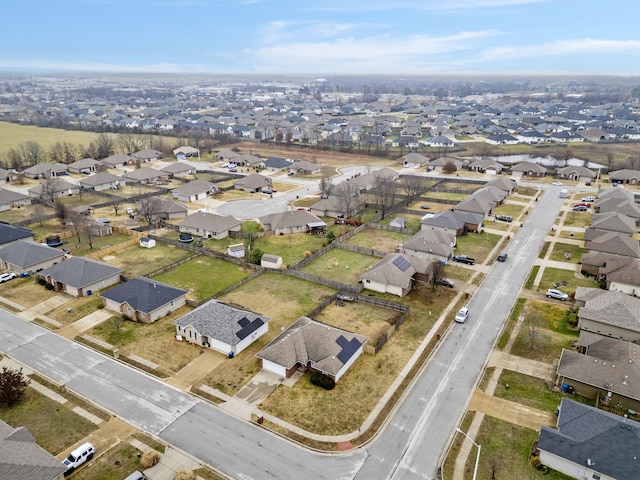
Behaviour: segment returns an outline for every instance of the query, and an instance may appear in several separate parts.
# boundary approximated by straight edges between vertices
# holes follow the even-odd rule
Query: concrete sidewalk
[[[545,380],[554,380],[556,373],[556,367],[547,363],[541,362],[520,357],[498,350],[494,350],[486,367],[494,367],[499,366],[505,369]]]

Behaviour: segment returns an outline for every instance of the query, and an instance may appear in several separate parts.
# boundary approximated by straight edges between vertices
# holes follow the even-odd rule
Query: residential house
[[[76,297],[81,297],[86,295],[90,295],[97,291],[114,285],[120,281],[120,275],[123,270],[104,263],[84,257],[71,257],[66,260],[41,271],[38,275],[48,283],[52,285],[56,291],[62,291]]]
[[[67,167],[69,173],[83,174],[87,174],[96,172],[102,167],[107,167],[104,163],[98,160],[91,158],[83,158],[68,165]]]
[[[469,164],[469,170],[487,174],[488,175],[497,175],[501,174],[504,167],[501,163],[491,159],[479,159],[474,161]]]
[[[562,398],[557,422],[558,430],[542,426],[537,444],[541,463],[552,469],[565,474],[573,478],[609,480],[627,480],[637,477],[637,461],[638,439],[640,435],[640,424],[619,416],[566,398]]]
[[[46,180],[35,186],[27,190],[30,197],[42,199],[49,201],[51,197],[57,198],[56,197],[77,195],[80,190],[78,185],[70,183],[60,178],[52,178]]]
[[[200,153],[198,149],[190,146],[182,146],[173,150],[174,157],[175,155],[178,159],[182,158],[195,157],[199,157],[199,153]]]
[[[348,217],[359,211],[362,207],[362,202],[359,202],[356,197],[352,203],[348,204],[343,197],[335,196],[331,196],[330,198],[322,199],[310,206],[310,213],[311,213],[319,217],[325,216],[323,217],[337,218],[346,216]]]
[[[513,180],[502,177],[498,177],[491,180],[484,185],[488,187],[490,186],[497,188],[506,192],[510,194],[514,192],[518,184]]]
[[[627,234],[613,231],[590,229],[585,230],[585,247],[590,250],[637,258],[639,255],[639,242]]]
[[[260,266],[264,268],[277,269],[281,269],[283,264],[282,257],[276,255],[266,254],[262,254]]]
[[[194,181],[187,182],[172,190],[173,197],[180,201],[188,202],[192,202],[206,199],[208,195],[213,195],[218,191],[218,187],[213,183],[201,180],[192,180]]]
[[[619,262],[608,262],[612,265],[610,269],[603,270],[607,283],[607,290],[621,292],[630,295],[637,296],[640,292],[640,259],[630,259],[627,257],[619,257]]]
[[[418,275],[426,276],[427,271],[428,261],[420,257],[406,255],[402,253],[393,253],[387,255],[375,265],[360,275],[360,280],[364,288],[370,290],[382,293],[388,293],[402,297],[406,295],[411,291],[415,276]]]
[[[617,211],[610,211],[612,212],[599,213],[593,214],[591,224],[587,230],[596,229],[594,230],[608,231],[612,231],[630,235],[630,236],[636,233],[636,224],[634,219]]]
[[[10,480],[24,479],[35,480],[63,480],[67,467],[58,459],[39,446],[27,427],[22,426],[15,428],[0,420],[0,459],[0,478]]]
[[[640,171],[631,169],[622,169],[608,173],[611,184],[626,185],[636,185],[640,184]]]
[[[628,295],[624,293],[604,290],[595,288],[577,287],[575,297],[578,310],[578,327],[583,330],[636,343],[640,342],[640,299]]]
[[[429,165],[430,159],[424,155],[417,153],[413,152],[406,155],[404,155],[398,158],[397,162],[402,165],[406,167],[420,167]]]
[[[243,154],[233,158],[230,162],[238,166],[260,169],[265,167],[265,159],[260,157],[255,156],[250,154]]]
[[[566,384],[574,387],[574,392],[587,398],[594,399],[598,398],[603,403],[613,405],[621,405],[626,409],[640,411],[640,366],[635,362],[637,345],[628,341],[607,337],[587,331],[581,331],[576,350],[563,349],[557,368],[558,385]]]
[[[599,280],[606,279],[606,275],[605,271],[609,269],[608,265],[611,263],[620,263],[618,262],[629,263],[629,257],[596,251],[585,251],[582,256],[581,261],[581,270],[585,271],[589,274],[595,276]]]
[[[104,306],[137,322],[151,323],[185,305],[187,291],[144,277],[138,277],[115,287],[101,294]]]
[[[135,162],[145,163],[159,160],[160,158],[164,157],[164,153],[153,149],[144,149],[134,153],[132,156]]]
[[[126,180],[127,184],[146,184],[161,183],[167,181],[169,178],[169,173],[147,167],[142,167],[123,174],[122,178]]]
[[[582,166],[566,166],[568,167],[561,168],[556,171],[557,175],[560,179],[564,179],[587,183],[593,182],[598,173],[586,167]]]
[[[448,137],[444,135],[436,135],[423,141],[424,145],[433,148],[451,148],[455,146],[455,141]]]
[[[278,157],[270,157],[263,162],[266,169],[270,171],[281,171],[289,168],[295,163],[291,160]]]
[[[158,197],[149,197],[136,202],[137,211],[146,219],[148,217],[153,221],[164,220],[183,219],[187,217],[188,209],[185,205],[175,201]]]
[[[485,139],[486,143],[493,145],[515,145],[519,143],[519,139],[511,135],[504,133],[497,134],[491,135]]]
[[[512,176],[517,178],[526,177],[545,177],[547,170],[544,166],[534,163],[530,162],[521,162],[511,167],[510,172]]]
[[[401,244],[399,248],[400,252],[413,257],[418,257],[428,261],[437,261],[444,265],[446,265],[452,257],[456,241],[456,234],[434,229],[427,230],[422,230]]]
[[[242,222],[231,215],[225,216],[204,212],[195,212],[182,221],[179,226],[180,233],[188,233],[205,238],[223,239],[229,236],[229,232],[241,232]]]
[[[5,211],[10,210],[13,208],[19,208],[30,205],[32,201],[30,197],[21,193],[16,192],[12,190],[2,189],[0,187],[0,211]]]
[[[215,153],[215,158],[226,163],[234,163],[238,164],[233,160],[237,157],[241,156],[241,153],[228,149],[221,149],[221,150]]]
[[[268,331],[269,317],[234,307],[215,300],[211,300],[172,322],[176,327],[177,335],[191,343],[216,350],[232,358],[240,353]]]
[[[161,172],[168,174],[169,178],[178,177],[184,177],[190,175],[196,174],[196,168],[186,163],[178,162],[174,162],[160,169]]]
[[[494,202],[480,196],[472,195],[461,201],[452,209],[455,211],[459,211],[468,212],[481,215],[485,218],[494,211],[493,210],[497,204]]]
[[[256,354],[260,361],[263,369],[274,373],[284,378],[290,378],[295,372],[308,370],[318,372],[328,376],[337,383],[363,352],[367,337],[314,321],[306,317],[301,317]]]
[[[594,213],[618,212],[634,219],[636,225],[640,225],[640,205],[636,204],[633,198],[627,198],[620,195],[633,194],[625,191],[625,194],[617,195],[609,194],[605,196],[599,194],[598,198],[594,204]],[[620,190],[621,192],[625,189],[619,188],[615,188],[612,190]]]
[[[126,165],[131,165],[135,163],[135,160],[130,155],[122,154],[116,154],[101,160],[108,168],[122,168]]]
[[[14,181],[18,178],[18,173],[13,169],[8,169],[0,168],[0,185],[12,183]]]
[[[459,170],[463,167],[463,162],[455,158],[449,157],[439,157],[429,163],[429,168],[436,172],[442,172],[445,170],[443,166],[451,164],[455,167],[455,171]]]
[[[23,273],[27,273],[31,274],[50,267],[64,260],[66,254],[62,251],[33,241],[19,240],[0,248],[0,268],[5,271],[13,272],[17,274]]]
[[[40,163],[35,165],[24,170],[23,173],[27,178],[36,179],[47,179],[56,177],[62,175],[67,175],[67,165],[62,163]]]
[[[0,247],[4,247],[20,240],[34,240],[34,236],[32,231],[28,229],[20,227],[16,227],[9,224],[0,222]]]
[[[258,174],[253,174],[234,180],[233,184],[235,189],[241,190],[250,193],[260,192],[264,189],[269,189],[272,184],[271,178]]]
[[[100,172],[89,176],[80,180],[79,184],[83,190],[103,191],[106,190],[116,190],[126,185],[126,181],[121,177],[108,172]]]
[[[292,210],[290,211],[267,215],[259,218],[258,220],[264,231],[270,231],[277,235],[301,233],[323,232],[326,227],[326,223],[311,213],[303,210]]]
[[[289,168],[289,172],[293,172],[295,174],[311,175],[321,173],[321,166],[315,163],[304,160],[300,160],[302,161],[297,161],[288,167]]]

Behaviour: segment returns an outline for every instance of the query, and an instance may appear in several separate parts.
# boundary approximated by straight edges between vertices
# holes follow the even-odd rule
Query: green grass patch
[[[538,189],[533,187],[517,186],[515,190],[515,194],[518,195],[528,197],[534,197],[538,194],[539,190]]]
[[[551,242],[547,242],[549,241],[545,242],[544,243],[539,254],[539,258],[545,258],[546,255],[551,245]]]
[[[326,239],[304,233],[288,235],[276,235],[258,238],[254,240],[253,247],[261,250],[265,253],[280,256],[283,260],[283,264],[288,265],[293,265],[306,257],[307,251],[312,253],[323,247]]]
[[[395,251],[396,247],[411,237],[411,235],[397,232],[382,230],[371,228],[366,228],[346,240],[346,243],[359,247],[378,250],[391,253]]]
[[[92,313],[103,306],[102,298],[91,296],[72,298],[70,301],[59,307],[45,314],[65,325],[70,324]]]
[[[360,254],[340,249],[334,248],[309,264],[302,269],[303,272],[347,284],[357,285],[362,273],[379,262],[380,258]]]
[[[502,350],[506,347],[510,338],[517,321],[521,314],[525,304],[526,304],[526,298],[518,298],[500,337],[497,344],[497,349]]]
[[[97,428],[94,424],[60,404],[29,387],[23,400],[9,408],[0,404],[0,418],[13,427],[26,426],[33,435],[39,445],[51,454],[55,455],[78,442]]]
[[[531,289],[534,287],[534,283],[540,269],[540,266],[533,266],[530,274],[525,284],[525,288],[527,289]]]
[[[494,214],[499,215],[507,215],[511,216],[515,220],[524,212],[525,208],[523,205],[509,203],[505,203],[495,208]]]
[[[183,259],[194,254],[191,251],[158,242],[154,248],[145,248],[137,245],[115,252],[110,253],[107,259],[100,259],[111,265],[119,267],[124,270],[124,275],[130,278],[147,275],[155,270]]]
[[[549,257],[550,260],[557,261],[566,262],[576,264],[580,262],[583,254],[586,250],[580,246],[571,244],[556,242],[551,253]]]
[[[543,411],[551,413],[555,412],[563,397],[562,393],[552,391],[549,387],[546,380],[508,370],[503,370],[493,395],[497,397]]]
[[[549,288],[556,288],[553,282],[565,282],[566,286],[559,288],[564,292],[570,295],[574,295],[577,287],[580,286],[594,288],[599,288],[599,285],[591,278],[582,277],[573,270],[567,270],[547,267],[544,270],[540,284],[538,288],[539,291],[544,291]]]
[[[585,227],[591,223],[592,214],[588,212],[575,212],[571,210],[566,215],[564,219],[564,226],[581,227]]]
[[[577,232],[565,230],[561,230],[559,234],[559,238],[568,238],[576,240],[584,240],[584,231],[581,231]]]
[[[476,443],[482,446],[477,477],[481,479],[500,478],[510,478],[522,480],[569,480],[572,478],[551,469],[546,475],[529,465],[529,453],[533,443],[538,437],[538,432],[521,427],[493,417],[485,416],[478,435],[475,439]],[[472,449],[467,461],[463,478],[472,478],[475,461],[475,449]]]
[[[203,256],[199,256],[179,265],[169,271],[153,277],[161,282],[180,288],[188,290],[191,296],[199,302],[203,301],[247,276],[248,272],[239,265],[219,259]]]
[[[497,244],[503,237],[500,235],[488,233],[484,233],[480,234],[470,233],[464,236],[458,237],[455,253],[457,255],[463,254],[476,259],[476,262],[481,263],[487,259],[489,254]]]

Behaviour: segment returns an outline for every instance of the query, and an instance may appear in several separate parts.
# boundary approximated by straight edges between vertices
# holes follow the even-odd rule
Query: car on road
[[[495,218],[496,220],[511,223],[513,219],[511,216],[507,215],[496,215]]]
[[[273,190],[271,189],[262,189],[262,193],[270,195],[271,194],[273,194]]]
[[[475,264],[475,259],[466,255],[457,255],[453,257],[453,261],[466,264],[471,265]]]
[[[564,301],[568,300],[569,296],[569,295],[559,290],[555,289],[548,289],[546,292],[546,297],[551,298],[560,299],[558,300]]]
[[[552,182],[552,184],[550,185],[557,186],[563,186],[563,183],[561,182]]]
[[[504,262],[507,260],[508,256],[508,254],[504,252],[501,252],[497,257],[497,261],[500,262]]]
[[[437,285],[440,285],[445,286],[451,288],[453,288],[455,285],[454,281],[448,278],[444,277],[442,278],[441,278],[436,281]]]
[[[467,320],[469,316],[469,312],[468,308],[464,307],[457,312],[454,319],[456,323],[463,323]]]
[[[0,283],[4,283],[17,277],[17,274],[13,272],[9,272],[0,275]]]

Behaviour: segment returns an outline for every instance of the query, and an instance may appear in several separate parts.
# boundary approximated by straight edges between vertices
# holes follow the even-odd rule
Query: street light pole
[[[476,458],[473,475],[473,480],[476,480],[477,472],[478,468],[481,449],[481,445],[478,444],[470,437],[463,431],[459,428],[457,426],[456,431],[462,434],[469,440],[477,447],[477,453]]]

